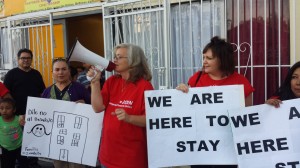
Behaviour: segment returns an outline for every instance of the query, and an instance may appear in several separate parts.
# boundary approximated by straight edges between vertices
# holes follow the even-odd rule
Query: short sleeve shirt
[[[149,90],[153,90],[151,83],[143,79],[138,80],[136,83],[128,83],[120,77],[116,76],[111,76],[105,83],[103,88],[101,92],[106,109],[105,110],[102,133],[101,149],[99,155],[101,163],[106,166],[112,168],[120,168],[118,167],[129,168],[135,167],[142,168],[147,168],[147,153],[146,130],[144,127],[141,127],[130,124],[123,121],[119,121],[116,116],[110,114],[117,108],[122,108],[130,115],[145,115],[144,91]],[[118,158],[117,161],[114,159]]]
[[[249,82],[245,77],[241,75],[236,72],[230,75],[226,78],[219,80],[215,80],[211,79],[209,75],[207,73],[203,73],[197,72],[189,79],[188,84],[192,87],[196,87],[215,86],[233,85],[237,85],[239,84],[244,86],[244,93],[245,97],[249,96],[253,91],[254,93],[254,89]],[[197,80],[197,79],[199,75],[201,75],[198,81]]]

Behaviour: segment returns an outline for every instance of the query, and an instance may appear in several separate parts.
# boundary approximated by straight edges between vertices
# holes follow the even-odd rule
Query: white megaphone
[[[67,62],[72,61],[76,61],[86,63],[92,65],[93,65],[100,70],[102,70],[104,69],[111,72],[113,70],[114,70],[116,65],[112,62],[93,52],[87,49],[84,46],[83,47],[77,39],[67,59]]]

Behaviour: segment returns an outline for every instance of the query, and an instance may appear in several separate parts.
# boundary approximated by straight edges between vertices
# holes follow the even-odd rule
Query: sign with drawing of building
[[[95,113],[90,105],[79,103],[58,100],[28,97],[28,100],[26,114],[26,122],[23,133],[22,154],[26,156],[41,157],[87,165],[94,166],[96,165],[101,132],[102,127],[103,113]]]
[[[73,114],[71,113],[62,112],[54,111],[54,119],[52,128],[52,132],[50,140],[49,149],[49,156],[54,156],[56,160],[60,160],[67,161],[71,158],[76,158],[76,160],[82,160],[83,155],[88,131],[88,123],[89,119],[87,117]]]

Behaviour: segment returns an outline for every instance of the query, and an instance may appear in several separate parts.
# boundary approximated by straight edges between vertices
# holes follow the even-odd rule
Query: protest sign
[[[244,108],[229,110],[230,118],[234,139],[234,143],[239,165],[239,168],[296,168],[300,167],[300,145],[299,141],[300,137],[300,99],[293,99],[295,100],[283,101],[279,108],[266,104]]]
[[[188,94],[177,90],[166,90],[146,91],[145,96],[147,131],[148,157],[149,167],[161,167],[198,164],[225,165],[232,165],[237,164],[233,143],[232,134],[227,113],[227,109],[233,108],[244,107],[245,103],[243,85],[231,85],[229,86],[218,86],[195,88],[190,88]]]
[[[90,105],[79,103],[58,100],[39,98],[29,97],[28,99],[26,113],[26,123],[24,128],[23,137],[22,150],[21,154],[26,156],[43,157],[58,160],[94,166],[96,165],[98,151],[100,140],[100,136],[102,127],[103,113],[95,113]]]

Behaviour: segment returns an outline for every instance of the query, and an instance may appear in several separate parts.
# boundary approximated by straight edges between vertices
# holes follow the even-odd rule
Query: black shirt
[[[11,70],[5,75],[4,82],[5,86],[8,88],[12,96],[16,102],[16,114],[18,115],[22,115],[26,113],[27,97],[29,96],[36,97],[40,97],[42,93],[45,88],[45,84],[44,83],[41,75],[39,71],[32,69],[28,72],[24,71],[19,68],[15,68]]]

